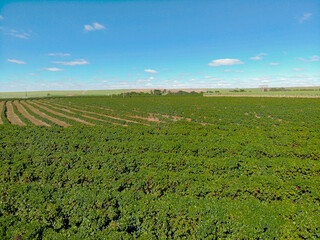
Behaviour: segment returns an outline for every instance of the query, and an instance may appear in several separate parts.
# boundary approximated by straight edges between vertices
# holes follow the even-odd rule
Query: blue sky
[[[1,6],[0,19],[0,91],[49,90],[60,90],[169,88],[241,88],[265,85],[276,87],[293,86],[320,86],[320,0],[297,1],[293,0],[259,1],[251,0],[237,1],[233,0],[217,1],[196,0],[192,1],[170,1],[8,1]]]

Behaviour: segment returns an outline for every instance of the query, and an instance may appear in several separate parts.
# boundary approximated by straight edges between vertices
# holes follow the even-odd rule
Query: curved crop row
[[[66,118],[71,119],[80,123],[82,123],[88,125],[92,125],[92,126],[96,124],[91,123],[76,117],[71,116],[61,113],[57,111],[51,110],[51,109],[46,107],[39,104],[34,101],[32,103],[36,106],[47,111],[52,113],[58,116]]]
[[[17,108],[19,112],[33,124],[39,126],[50,126],[50,125],[38,119],[33,116],[28,112],[27,111],[17,100],[13,102],[15,103],[14,104]]]
[[[14,111],[14,107],[13,109],[12,103],[11,101],[7,101],[6,104],[6,115],[9,122],[14,125],[24,126],[27,125],[23,122],[22,121],[16,113]]]
[[[33,112],[38,115],[58,125],[65,127],[71,126],[71,125],[65,122],[55,118],[48,115],[36,108],[24,101],[22,101],[20,102]]]
[[[4,103],[2,100],[0,103],[0,124],[3,124],[2,115],[2,114]]]

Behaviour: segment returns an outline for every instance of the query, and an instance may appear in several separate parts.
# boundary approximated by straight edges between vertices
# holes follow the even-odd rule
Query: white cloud
[[[53,67],[54,68],[42,68],[37,70],[44,70],[56,72],[57,71],[63,71],[65,70],[61,69]]]
[[[93,27],[97,30],[105,29],[105,25],[104,27],[103,25],[96,22],[94,24],[93,22]]]
[[[302,23],[306,20],[308,20],[312,15],[312,13],[304,13],[302,17],[299,19],[299,23],[301,24]]]
[[[18,64],[26,64],[26,62],[20,60],[12,59],[7,59],[8,62],[10,62]]]
[[[257,81],[264,82],[271,79],[271,76],[269,75],[265,75],[267,76],[264,76],[256,78],[252,78],[253,81]]]
[[[181,73],[180,75],[186,76],[192,74],[190,73]]]
[[[280,65],[280,63],[269,63],[270,66],[275,66]]]
[[[92,77],[93,79],[98,80],[113,80],[120,79],[120,77]]]
[[[194,79],[189,79],[188,82],[193,82],[197,80],[197,79],[192,78]]]
[[[68,53],[49,53],[48,56],[53,56],[66,57],[72,55]]]
[[[94,27],[93,27],[90,25],[84,25],[85,32],[86,31],[94,31],[95,30]]]
[[[303,69],[299,68],[294,68],[291,70],[298,72],[303,71]]]
[[[208,81],[218,81],[223,80],[219,78],[211,77],[213,78],[208,79]]]
[[[1,14],[0,16],[0,20],[3,20],[4,18]]]
[[[301,58],[297,58],[300,60],[305,62],[309,62],[320,61],[320,57],[316,55],[312,56],[310,56],[309,59]]]
[[[30,35],[30,34],[24,32],[20,32],[13,30],[12,30],[7,34],[18,38],[25,39],[29,39]]]
[[[236,73],[245,72],[240,70],[239,70],[225,69],[221,71],[226,72],[238,72]]]
[[[148,82],[152,82],[151,81],[150,79],[139,79],[135,81],[138,83]]]
[[[146,79],[140,78],[137,80],[136,81],[137,83],[150,82],[151,82],[151,81],[156,79],[156,78],[152,76]]]
[[[92,31],[101,30],[106,29],[104,28],[106,27],[101,24],[97,22],[95,22],[91,25],[84,25],[84,29],[87,33],[87,31]]]
[[[23,30],[19,31],[14,29],[10,29],[5,27],[0,26],[0,30],[4,30],[2,31],[7,35],[13,36],[18,38],[25,39],[29,39],[31,35],[32,31],[29,30],[28,33]]]
[[[150,69],[145,69],[144,72],[151,73],[155,73],[153,74],[159,73],[157,71]]]
[[[307,75],[302,74],[300,75],[294,75],[290,77],[292,78],[308,78]]]
[[[40,74],[31,73],[28,73],[24,75],[31,76],[35,76]]]
[[[74,61],[65,62],[61,61],[53,61],[52,63],[65,65],[70,66],[82,65],[89,64],[89,62],[83,59],[77,59]]]
[[[221,80],[221,79],[211,76],[204,76],[203,78],[207,79],[207,81],[214,81]]]
[[[217,60],[213,60],[207,65],[215,67],[225,65],[233,65],[244,64],[243,62],[238,59],[215,59]]]
[[[264,58],[261,56],[268,55],[267,53],[260,53],[254,57],[252,57],[249,59],[257,61],[257,60],[261,60]]]

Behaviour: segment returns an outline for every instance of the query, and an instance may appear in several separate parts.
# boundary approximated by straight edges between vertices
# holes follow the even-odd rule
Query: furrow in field
[[[154,113],[139,111],[134,109],[133,111],[137,112],[138,113],[144,113],[149,114],[150,117],[148,117],[134,116],[128,115],[126,116],[136,118],[148,120],[148,121],[163,122],[164,124],[164,121],[160,121],[159,119],[155,117],[156,115],[161,116],[168,119],[172,118],[173,121],[177,121],[183,119],[190,122],[191,120],[191,118],[188,118],[171,115],[167,115],[158,113]],[[102,107],[98,107],[89,105],[85,105],[88,107],[95,107],[104,110],[112,111],[116,111],[117,110]]]
[[[173,115],[167,115],[158,113],[142,112],[144,111],[132,110],[138,113],[145,113],[149,115],[149,117],[136,116],[130,115],[126,115],[126,116],[134,118],[137,118],[149,121],[151,121],[159,123],[167,123],[167,122],[159,120],[156,116],[160,116],[164,118],[171,119],[175,122],[179,120],[185,120],[189,122],[193,121],[192,120],[191,118],[181,117]],[[92,106],[90,105],[85,105],[88,107],[93,107],[98,108],[103,110],[112,111],[116,111],[116,110],[108,108]],[[215,126],[216,124],[204,122],[196,122],[203,126],[210,125]]]
[[[59,112],[57,112],[46,107],[34,102],[35,101],[29,101],[31,102],[36,106],[45,110],[49,112],[59,116],[62,117],[74,120],[75,121],[88,125],[94,126],[96,124],[91,123],[81,119],[75,117],[69,116]]]
[[[165,123],[165,122],[160,120],[157,118],[152,116],[148,117],[137,116],[129,115],[124,115],[131,118],[141,119],[150,122]],[[111,111],[115,112],[116,110],[108,108],[99,107],[87,105],[85,106],[89,107],[93,107],[98,108],[104,110]],[[129,119],[119,118],[119,120],[127,121],[131,121],[131,122],[143,124],[143,123],[130,120]],[[67,107],[61,104],[55,103],[53,103],[56,105],[62,106],[63,107]],[[69,107],[67,108],[71,109],[73,108]],[[107,116],[111,116],[109,115],[104,115]],[[81,106],[76,106],[79,107]],[[147,123],[146,125],[148,125]]]
[[[106,122],[111,124],[123,126],[129,126],[125,124],[124,125],[119,123],[112,122],[102,119],[96,118],[91,116],[85,115],[81,115],[82,117],[89,118],[95,120]]]
[[[147,117],[138,116],[134,115],[136,116],[130,115],[125,115],[132,118],[140,119],[152,122],[161,123],[165,123],[165,122],[160,120],[156,117],[153,116]]]
[[[19,100],[18,102],[17,100],[13,102],[14,104],[17,108],[20,113],[31,122],[35,125],[40,126],[50,126],[50,125],[36,118],[29,113],[19,102]]]
[[[140,113],[145,113],[149,115],[149,117],[145,117],[133,115],[125,115],[128,117],[145,120],[147,121],[159,123],[168,123],[165,121],[163,121],[159,119],[156,117],[157,115],[162,117],[165,118],[170,119],[175,122],[179,120],[185,120],[189,122],[193,121],[192,120],[191,118],[182,117],[173,115],[168,115],[157,113],[144,112],[140,111],[134,110],[135,112]],[[86,105],[86,107],[91,107],[98,108],[104,110],[116,112],[116,110],[108,108]],[[71,107],[56,103],[51,103],[55,105],[56,105],[73,110],[78,111],[77,109]],[[204,122],[195,122],[200,124],[203,126],[210,125],[215,126],[216,124]],[[126,120],[122,118],[118,118],[120,120],[122,120],[126,121]],[[80,106],[75,106],[78,107],[83,108]],[[109,115],[103,115],[106,116],[111,116]],[[142,123],[138,122],[141,124],[144,124]],[[89,113],[89,111],[86,112]],[[86,110],[81,110],[84,111]],[[93,113],[96,114],[98,113]]]
[[[92,114],[100,116],[107,117],[113,119],[119,120],[127,122],[131,122],[133,123],[145,125],[150,126],[149,124],[145,123],[143,123],[127,119],[123,118],[116,117],[109,115],[99,113],[95,112],[87,111],[88,110],[77,109],[79,108],[77,107],[81,108],[81,106],[76,106],[77,108],[71,107],[59,104],[56,105],[62,106],[67,109],[68,109],[81,112],[86,113]]]
[[[36,102],[50,107],[54,109],[64,111],[72,114],[76,114],[74,112],[69,109],[65,108],[65,106],[61,105],[59,105],[63,107],[64,108],[59,108],[52,105],[52,103],[45,101],[34,100],[34,102]],[[53,105],[57,105],[59,104],[55,104]]]
[[[179,120],[185,120],[189,122],[192,122],[192,119],[191,118],[181,117],[173,115],[168,115],[156,113],[154,113],[146,112],[151,116],[157,116],[155,115],[161,116],[165,118],[169,119],[173,118],[171,119],[175,122]],[[215,126],[216,124],[205,122],[195,122],[201,124],[203,126],[210,125]]]
[[[152,116],[158,115],[164,117],[164,118],[168,118],[168,119],[172,118],[173,121],[176,121],[184,119],[185,120],[189,122],[191,122],[191,118],[180,117],[178,116],[172,115],[168,115],[156,113],[150,113],[148,112],[149,115]]]
[[[73,126],[65,122],[50,116],[42,112],[38,109],[29,104],[24,101],[22,101],[20,102],[33,112],[38,115],[56,124],[61,126],[66,127]]]
[[[133,115],[124,115],[131,118],[133,118],[145,120],[150,122],[165,123],[167,122],[165,122],[160,120],[156,117],[153,116],[145,117]],[[111,111],[115,112],[116,110],[108,108],[100,107],[95,107],[103,110]],[[144,113],[145,112],[137,111],[135,109],[135,111],[140,113]],[[92,107],[94,106],[87,105],[85,106]]]
[[[60,109],[64,111],[67,111],[71,113],[75,113],[69,110],[71,109],[77,111],[83,112],[85,111],[75,109],[71,107],[60,104],[44,101],[39,101],[39,103],[41,103],[47,106],[49,106],[55,109]],[[109,121],[102,119],[82,114],[81,116],[85,118],[89,118],[95,120],[105,122],[116,125],[127,126],[126,124],[122,124],[114,122]],[[63,107],[64,108],[60,108],[52,106],[52,104]],[[87,111],[87,113],[92,113],[88,111]],[[93,113],[91,114],[97,114],[95,113],[91,112]]]
[[[0,102],[0,124],[3,124],[3,122],[1,117],[2,113],[1,115],[4,104],[4,102]]]
[[[6,102],[6,115],[9,122],[13,125],[25,126],[26,124],[23,122],[22,121],[14,112],[13,105],[12,107],[12,103],[13,102],[10,101]]]

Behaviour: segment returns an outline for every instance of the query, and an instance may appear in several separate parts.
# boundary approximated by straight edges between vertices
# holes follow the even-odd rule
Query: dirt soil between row
[[[25,126],[26,125],[18,116],[14,111],[12,104],[12,103],[13,102],[10,101],[6,102],[6,115],[9,122],[13,125]]]
[[[42,112],[38,109],[29,104],[24,101],[21,101],[22,104],[28,108],[33,112],[38,115],[56,124],[64,127],[68,127],[71,126],[71,125],[65,122],[50,116]]]
[[[95,112],[87,111],[88,110],[78,109],[82,107],[78,106],[75,106],[78,108],[75,108],[59,104],[54,104],[57,105],[64,107],[66,109],[77,111],[85,113],[87,113],[96,115],[106,117],[113,119],[119,120],[127,122],[131,122],[133,123],[145,125],[150,126],[149,124],[139,122],[127,119],[116,117],[109,115],[99,113]]]
[[[36,118],[29,113],[19,102],[19,101],[16,100],[13,102],[14,104],[17,108],[20,113],[32,123],[35,125],[40,126],[46,126],[50,127],[50,125]]]
[[[3,109],[4,103],[5,102],[0,102],[0,124],[4,124],[3,123],[1,116],[3,114],[1,114]]]
[[[66,118],[71,119],[78,122],[88,125],[94,126],[96,124],[91,123],[81,119],[75,117],[69,116],[59,112],[57,112],[46,107],[36,103],[33,100],[32,103],[38,107],[43,109],[58,116],[60,116]]]

